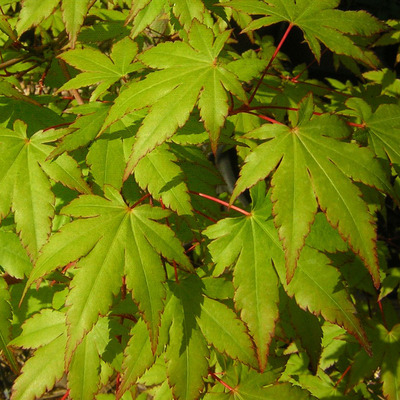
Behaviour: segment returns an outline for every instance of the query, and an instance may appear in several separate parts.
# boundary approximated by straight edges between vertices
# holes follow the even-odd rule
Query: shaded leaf
[[[352,40],[351,35],[369,36],[382,30],[384,25],[365,11],[343,11],[335,9],[339,4],[339,0],[327,0],[323,1],[317,0],[308,1],[282,0],[269,0],[265,1],[251,0],[233,0],[223,5],[249,14],[266,15],[251,22],[245,30],[254,30],[266,26],[285,21],[300,28],[304,35],[305,40],[319,62],[321,55],[321,42],[335,53],[350,56],[373,66],[372,61],[356,43]]]

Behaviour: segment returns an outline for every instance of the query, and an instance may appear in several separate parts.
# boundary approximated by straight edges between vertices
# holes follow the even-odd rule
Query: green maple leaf
[[[393,104],[386,104],[380,105],[374,113],[370,107],[363,99],[349,99],[345,104],[354,110],[356,115],[361,118],[362,122],[365,126],[369,145],[373,151],[379,158],[384,160],[388,159],[395,168],[400,169],[400,106]]]
[[[297,303],[301,308],[318,316],[322,315],[326,320],[344,327],[351,334],[369,351],[369,344],[363,329],[357,317],[355,308],[341,282],[339,273],[330,265],[327,257],[306,245],[301,255],[292,281],[288,284],[286,278],[285,255],[272,219],[270,199],[265,194],[265,183],[260,183],[252,189],[253,209],[249,216],[234,218],[226,218],[211,226],[205,231],[206,235],[213,240],[209,246],[212,257],[216,264],[215,274],[219,274],[227,267],[234,268],[234,280],[238,276],[235,271],[238,262],[243,262],[242,253],[252,254],[252,248],[259,248],[258,241],[267,249],[261,253],[255,253],[255,258],[262,254],[268,255],[258,259],[255,264],[259,270],[258,274],[265,279],[274,281],[277,271],[280,281],[288,295],[295,298]],[[268,297],[268,293],[263,292],[263,296],[254,294],[255,285],[266,285],[262,282],[254,282],[244,288],[239,287],[241,282],[237,282],[235,295],[252,300],[247,304],[248,312],[247,322],[251,334],[257,339],[255,328],[260,324],[260,309],[265,313],[268,306],[276,300]],[[249,230],[248,225],[258,227],[252,231],[257,232],[258,236],[248,235],[245,239],[243,233]],[[252,265],[247,265],[253,277]],[[271,270],[271,259],[276,271]],[[257,343],[259,355],[262,347]],[[255,309],[256,299],[260,305]],[[271,328],[273,318],[269,317]],[[250,248],[243,251],[243,247]],[[239,264],[239,269],[244,267]],[[274,331],[267,334],[273,335]]]
[[[186,280],[178,285],[172,287],[175,296],[173,300],[175,305],[174,316],[172,324],[169,332],[170,338],[169,346],[167,350],[168,367],[167,372],[169,384],[174,394],[174,397],[178,399],[194,399],[198,398],[204,386],[204,379],[208,374],[208,366],[207,359],[209,356],[209,350],[205,339],[197,325],[196,318],[200,311],[201,293],[198,286],[198,280],[192,280],[195,282],[189,282]]]
[[[321,55],[321,42],[335,53],[349,56],[369,64],[373,63],[364,51],[351,39],[351,35],[358,35],[369,36],[382,30],[384,25],[365,11],[343,11],[335,9],[339,4],[341,0],[268,0],[264,1],[254,0],[233,0],[222,5],[236,10],[255,15],[266,15],[251,22],[245,30],[246,31],[257,29],[284,21],[301,29],[305,40],[319,62]]]
[[[235,264],[233,282],[235,289],[234,301],[236,306],[241,313],[241,318],[247,325],[256,345],[259,366],[262,371],[266,366],[269,347],[274,333],[276,320],[278,319],[278,304],[279,300],[278,283],[278,278],[272,264],[268,244],[268,238],[265,234],[263,226],[268,216],[262,210],[247,218],[225,219],[207,229],[203,233],[210,238],[216,240],[210,244],[209,248],[217,267],[214,274],[218,275],[224,271],[225,267]]]
[[[393,193],[385,171],[368,148],[360,148],[356,144],[339,141],[339,137],[347,137],[349,133],[346,124],[333,115],[312,116],[313,109],[311,96],[301,102],[297,125],[292,128],[285,125],[266,124],[245,136],[265,140],[246,159],[232,196],[232,201],[245,189],[273,173],[271,194],[274,205],[273,209],[274,217],[285,251],[287,275],[288,282],[292,278],[302,249],[319,204],[331,225],[337,228],[343,239],[347,241],[353,251],[361,257],[372,276],[375,286],[379,285],[379,269],[376,250],[376,236],[373,217],[369,212],[367,205],[362,199],[360,190],[351,181],[358,181],[388,193]]]
[[[138,46],[131,39],[126,37],[113,45],[111,52],[109,57],[100,51],[88,48],[84,49],[75,49],[62,53],[59,57],[79,70],[84,71],[64,84],[58,91],[76,89],[96,84],[100,84],[92,93],[90,101],[94,101],[102,94],[113,84],[128,74],[138,70],[144,66],[141,63],[133,62],[138,50]]]
[[[14,211],[17,230],[28,253],[32,259],[36,258],[39,250],[47,240],[51,230],[51,223],[54,213],[54,196],[51,190],[51,182],[48,177],[82,193],[90,193],[90,189],[82,177],[77,164],[71,157],[65,154],[54,161],[45,161],[54,148],[46,143],[53,140],[48,132],[39,131],[29,138],[26,132],[26,125],[21,121],[17,120],[14,124],[14,130],[0,128],[0,146],[3,156],[0,162],[0,218],[4,217],[9,213],[10,208]]]
[[[191,271],[192,267],[189,260],[184,254],[182,245],[167,226],[154,221],[167,217],[169,211],[147,205],[141,205],[130,207],[125,203],[118,191],[110,186],[106,186],[106,198],[90,195],[82,196],[72,202],[61,211],[77,219],[61,228],[60,232],[52,236],[42,252],[29,278],[26,288],[38,279],[57,268],[79,259],[78,266],[80,267],[71,283],[71,289],[66,301],[69,307],[67,314],[68,331],[67,360],[70,360],[72,354],[78,344],[98,319],[99,314],[106,314],[112,302],[113,295],[117,294],[121,286],[122,276],[126,275],[126,287],[132,291],[133,297],[138,304],[149,329],[153,352],[157,344],[160,319],[164,304],[165,290],[163,282],[165,278],[161,255],[168,260],[177,262],[182,268]]]
[[[218,56],[230,34],[227,30],[215,38],[211,30],[197,21],[194,21],[190,30],[188,43],[184,42],[163,43],[149,49],[139,56],[140,61],[152,68],[156,68],[161,70],[149,74],[145,79],[133,83],[124,91],[117,98],[105,122],[103,129],[118,120],[129,112],[151,106],[150,110],[138,132],[137,136],[126,171],[125,177],[130,174],[141,158],[156,147],[168,139],[181,127],[186,123],[196,103],[200,110],[200,115],[209,134],[213,149],[216,150],[219,134],[227,116],[229,108],[227,90],[232,93],[246,103],[246,95],[235,75],[224,68],[223,64],[218,60]]]

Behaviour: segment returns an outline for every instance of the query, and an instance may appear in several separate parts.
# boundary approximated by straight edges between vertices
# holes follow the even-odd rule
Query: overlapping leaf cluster
[[[400,276],[395,252],[400,191],[400,85],[395,73],[381,64],[374,47],[398,42],[398,25],[391,20],[386,24],[364,11],[341,11],[337,0],[130,1],[25,0],[1,2],[0,35],[4,75],[0,79],[0,348],[3,364],[16,375],[11,396],[13,400],[42,398],[49,391],[73,399],[333,399],[398,399],[400,394],[398,287]],[[311,60],[297,66],[284,51],[296,32]],[[322,82],[311,75],[325,62],[332,66]],[[336,67],[353,78],[345,83],[335,79]],[[238,158],[232,164],[226,163],[232,153]]]

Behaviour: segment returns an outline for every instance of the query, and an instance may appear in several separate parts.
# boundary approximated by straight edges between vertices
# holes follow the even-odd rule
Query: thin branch
[[[287,37],[294,25],[290,23],[283,36],[277,47],[268,64],[264,71],[255,88],[251,96],[250,97],[249,102],[250,104],[253,100],[264,78],[273,62]]]
[[[224,201],[214,197],[206,194],[193,191],[188,191],[191,193],[210,200],[222,205],[223,205],[229,209],[232,209],[241,213],[244,215],[249,216],[252,214],[236,206],[230,204]]]
[[[71,77],[66,64],[64,60],[58,59],[60,67],[65,77],[69,80],[71,79]],[[85,104],[82,98],[79,93],[76,89],[72,89],[68,91],[73,95],[73,96],[79,105],[81,105]]]

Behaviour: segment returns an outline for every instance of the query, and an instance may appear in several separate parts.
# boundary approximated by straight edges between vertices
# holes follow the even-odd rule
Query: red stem
[[[46,128],[42,131],[44,132],[48,130],[53,129],[64,126],[68,126],[72,124],[72,122],[68,122],[66,123],[62,123],[57,125],[51,126],[47,128]]]
[[[307,65],[301,72],[294,77],[290,79],[293,83],[297,83],[301,75],[314,64],[317,60],[315,59]],[[327,48],[326,48],[322,51],[321,56],[327,51]]]
[[[177,265],[175,261],[173,261],[174,273],[175,278],[175,282],[178,284],[180,283],[179,281],[177,269]]]
[[[275,124],[284,125],[284,124],[270,117],[266,116],[262,114],[252,113],[254,112],[249,111],[246,113],[254,115],[262,119],[272,123]]]
[[[218,223],[216,222],[218,221],[213,218],[209,216],[208,216],[205,214],[198,210],[194,210],[194,212],[204,217],[214,223]]]
[[[268,64],[264,71],[255,88],[251,96],[250,95],[249,103],[250,103],[254,100],[255,95],[259,88],[265,76],[281,48],[287,37],[294,25],[290,23],[277,47]]]
[[[386,329],[387,329],[387,323],[384,312],[382,304],[380,300],[378,300],[378,305],[381,313],[382,319],[383,324]]]
[[[214,372],[210,372],[209,375],[210,375],[216,380],[220,383],[226,388],[230,391],[233,392],[236,390],[233,388],[217,376]]]
[[[69,388],[61,399],[62,400],[66,400],[68,398],[70,391],[70,390]]]
[[[192,246],[185,251],[185,254],[189,253],[190,251],[195,250],[193,249],[200,245],[200,242],[195,242]],[[215,222],[217,222],[216,220]]]
[[[338,380],[335,385],[336,388],[339,384],[347,374],[350,370],[351,369],[351,365],[349,365]]]
[[[150,197],[150,193],[148,193],[141,198],[135,203],[134,204],[132,207],[129,208],[133,209],[134,208],[141,203],[147,198]]]
[[[225,206],[229,209],[232,209],[241,213],[244,215],[248,216],[252,215],[250,213],[240,208],[230,204],[224,201],[214,197],[206,194],[193,191],[189,191],[190,193],[203,197],[220,204]]]

